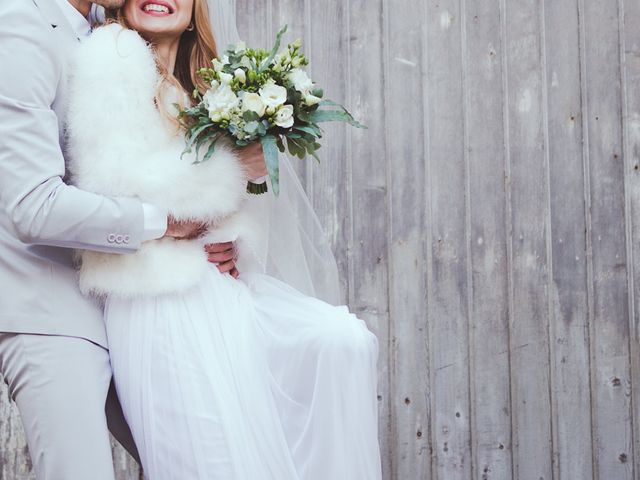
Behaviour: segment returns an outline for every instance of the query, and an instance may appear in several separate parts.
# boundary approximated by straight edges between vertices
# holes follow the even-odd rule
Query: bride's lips
[[[146,14],[154,16],[167,16],[173,14],[175,10],[174,7],[167,2],[163,0],[149,0],[142,3],[140,7],[141,11]]]

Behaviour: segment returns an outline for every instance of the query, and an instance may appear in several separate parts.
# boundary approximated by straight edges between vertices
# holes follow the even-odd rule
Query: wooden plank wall
[[[300,36],[312,61],[311,73],[330,98],[344,103],[370,126],[365,132],[332,125],[327,130],[322,165],[298,164],[299,171],[332,241],[339,262],[346,302],[380,337],[379,386],[380,432],[385,480],[529,479],[616,480],[640,478],[640,351],[638,344],[640,299],[640,2],[628,0],[366,0],[238,0],[241,32],[249,43],[268,46],[280,25],[290,24],[289,41]],[[4,389],[0,393],[0,479],[32,479],[20,423]],[[120,450],[116,450],[119,479],[139,478],[139,472]]]

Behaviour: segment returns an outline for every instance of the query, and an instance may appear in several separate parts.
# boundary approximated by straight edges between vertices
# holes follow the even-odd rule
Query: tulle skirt
[[[112,364],[118,394],[138,447],[146,477],[150,480],[373,480],[381,479],[377,426],[376,366],[378,347],[376,337],[345,307],[335,307],[304,295],[269,276],[253,274],[244,275],[238,280],[218,272],[215,266],[195,289],[178,294],[138,300],[108,299],[105,316]]]

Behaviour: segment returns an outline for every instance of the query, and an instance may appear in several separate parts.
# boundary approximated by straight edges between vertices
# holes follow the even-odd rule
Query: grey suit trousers
[[[115,390],[111,385],[112,373],[107,350],[87,340],[75,337],[5,333],[0,335],[0,369],[4,374],[11,396],[15,401],[21,414],[31,457],[38,480],[114,480],[115,476],[107,426],[111,427],[113,435],[137,456],[133,442],[119,405],[115,400]]]

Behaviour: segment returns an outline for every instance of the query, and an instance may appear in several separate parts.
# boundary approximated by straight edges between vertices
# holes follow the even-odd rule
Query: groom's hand
[[[216,264],[221,273],[230,273],[234,278],[238,277],[239,273],[236,267],[237,255],[237,251],[233,242],[228,242],[224,243],[210,244],[205,245],[205,250],[208,256],[209,262]]]
[[[257,179],[266,176],[268,173],[266,166],[262,145],[256,142],[244,147],[238,149],[239,158],[247,173],[249,180]]]
[[[176,239],[185,240],[197,238],[205,234],[207,230],[207,225],[201,222],[187,221],[178,221],[170,217],[168,220],[168,227],[164,237],[170,237]]]

